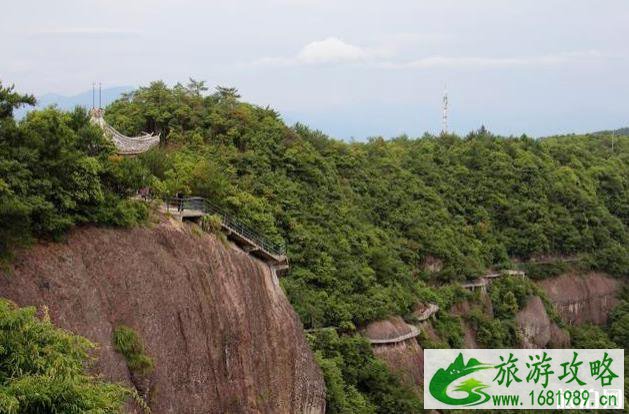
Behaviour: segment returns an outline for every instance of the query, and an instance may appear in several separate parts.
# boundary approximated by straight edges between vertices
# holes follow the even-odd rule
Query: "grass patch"
[[[214,214],[202,217],[200,224],[202,229],[207,232],[215,235],[223,244],[227,244],[227,237],[222,230],[222,220],[220,216]]]
[[[124,357],[127,363],[129,370],[135,374],[144,375],[151,373],[154,368],[154,362],[152,358],[145,353],[144,346],[138,334],[130,327],[124,325],[120,325],[113,331],[113,342],[115,351],[121,353]]]

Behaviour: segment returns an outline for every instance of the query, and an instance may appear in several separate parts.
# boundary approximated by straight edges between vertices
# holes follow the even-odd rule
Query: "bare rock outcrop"
[[[142,338],[148,354],[155,359],[155,371],[151,376],[149,405],[154,413],[323,413],[325,409],[325,387],[322,375],[305,340],[300,322],[267,266],[234,247],[224,245],[215,237],[196,231],[191,227],[162,218],[155,227],[120,230],[86,227],[73,231],[65,243],[42,243],[20,254],[8,272],[0,277],[0,296],[9,298],[21,306],[47,306],[53,322],[101,345],[94,370],[110,380],[131,384],[131,376],[124,359],[112,349],[112,332],[119,323],[132,327]]]
[[[563,348],[569,346],[570,342],[569,335],[550,319],[547,313],[543,302],[539,296],[531,296],[524,308],[517,313],[516,320],[521,336],[521,341],[520,346],[523,348]]]
[[[387,319],[373,322],[368,325],[361,332],[370,342],[374,343],[397,342],[417,333],[416,328],[408,324],[400,317],[395,316]]]
[[[516,316],[516,320],[522,336],[521,345],[524,348],[543,348],[550,342],[550,331],[551,321],[548,316],[541,298],[537,296],[532,296],[528,301],[526,305]]]
[[[440,259],[431,255],[428,255],[425,259],[423,263],[423,269],[428,272],[432,273],[436,273],[441,271],[443,268],[443,261]]]
[[[602,324],[606,323],[610,312],[617,303],[617,295],[620,289],[620,284],[618,280],[603,274],[591,272],[584,275],[574,274],[566,274],[556,277],[543,280],[539,282],[539,286],[543,288],[549,298],[555,305],[562,319],[569,324],[580,324],[587,323]]]
[[[551,323],[550,330],[550,340],[548,344],[547,343],[547,348],[557,349],[566,348],[570,347],[571,343],[570,336],[566,330],[562,329],[555,323]]]
[[[385,340],[390,340],[390,343],[373,343],[372,347],[374,355],[385,363],[390,370],[398,375],[403,383],[419,393],[420,387],[423,382],[423,368],[424,362],[422,349],[413,335],[416,328],[404,322],[403,318],[397,317],[392,317],[388,319],[371,323],[361,332],[368,340],[379,342]],[[399,341],[398,338],[408,338]]]

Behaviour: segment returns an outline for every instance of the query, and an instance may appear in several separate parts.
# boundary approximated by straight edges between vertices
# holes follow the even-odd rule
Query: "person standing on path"
[[[177,201],[177,206],[178,212],[182,212],[183,210],[184,205],[183,204],[183,195],[181,192],[177,192],[175,196],[175,197]]]

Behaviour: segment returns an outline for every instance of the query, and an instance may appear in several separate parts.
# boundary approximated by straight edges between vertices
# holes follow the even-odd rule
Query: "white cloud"
[[[561,53],[537,56],[521,57],[476,57],[472,56],[464,57],[456,57],[432,56],[405,62],[378,62],[378,66],[385,68],[400,69],[408,68],[415,69],[446,68],[503,68],[523,66],[544,66],[562,64],[578,60],[583,60],[601,58],[606,56],[596,51],[587,51],[585,52],[575,52]]]
[[[386,50],[367,48],[358,46],[347,43],[342,40],[335,37],[328,37],[326,39],[309,43],[302,48],[296,56],[290,57],[268,57],[257,60],[255,63],[265,65],[279,65],[281,66],[294,65],[327,64],[336,63],[344,63],[367,62],[387,55]]]
[[[395,47],[381,48],[371,48],[358,46],[347,43],[337,37],[329,37],[325,39],[309,43],[302,48],[297,55],[290,57],[268,57],[256,60],[254,64],[258,65],[281,66],[293,66],[300,65],[349,63],[369,65],[385,69],[420,69],[443,68],[505,68],[526,66],[537,67],[562,64],[580,60],[591,60],[610,57],[597,51],[563,52],[553,54],[533,56],[499,57],[471,56],[430,56],[404,61],[391,59]]]
[[[298,61],[306,63],[329,63],[348,62],[361,61],[369,58],[374,53],[367,49],[349,44],[335,37],[330,37],[324,40],[312,42],[306,45],[299,53],[297,57]]]

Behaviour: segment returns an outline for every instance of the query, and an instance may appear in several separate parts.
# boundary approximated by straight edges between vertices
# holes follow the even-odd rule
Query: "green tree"
[[[54,327],[47,318],[37,319],[35,308],[19,308],[4,299],[0,299],[0,412],[10,414],[92,412],[107,413],[119,413],[130,394],[129,390],[117,385],[107,383],[86,373],[85,365],[91,358],[87,355],[95,346],[85,339]]]
[[[36,101],[34,95],[27,95],[18,93],[14,91],[14,84],[5,88],[0,80],[0,120],[13,117],[13,111],[23,105],[35,105]]]
[[[128,219],[125,224],[137,223],[146,217],[146,209],[132,204],[126,198],[144,184],[138,177],[137,169],[146,170],[143,164],[129,160],[122,163],[135,165],[135,169],[120,170],[113,154],[113,146],[104,138],[101,130],[90,123],[86,111],[80,108],[68,113],[61,112],[53,108],[31,112],[18,124],[13,118],[10,110],[25,102],[31,102],[30,97],[24,97],[0,86],[0,107],[5,108],[0,119],[0,224],[0,258],[7,258],[11,253],[11,247],[27,243],[34,237],[48,237],[59,239],[74,224],[88,222],[103,224],[118,224],[122,221],[115,218],[112,212],[123,213]]]
[[[139,90],[107,108],[107,119],[116,127],[134,134],[151,126],[150,116],[169,128],[167,145],[139,158],[155,176],[153,187],[167,193],[203,194],[253,228],[287,244],[292,270],[280,281],[306,327],[337,326],[348,332],[387,315],[409,315],[417,302],[436,301],[445,309],[467,296],[442,284],[476,278],[491,268],[506,268],[539,255],[579,255],[579,269],[600,269],[621,277],[628,274],[629,240],[627,213],[629,186],[629,138],[617,138],[615,154],[609,154],[609,137],[574,136],[533,139],[526,137],[500,137],[483,129],[462,138],[455,135],[437,137],[427,134],[417,139],[403,136],[387,140],[377,137],[364,142],[342,142],[302,125],[286,126],[274,110],[243,103],[234,88],[219,88],[207,97],[180,85],[170,88],[159,82]],[[492,284],[490,294],[498,320],[476,320],[487,344],[513,344],[516,339],[514,316],[538,290],[524,278],[504,278]],[[363,395],[369,392],[352,379],[351,361],[322,353],[339,407],[356,391]],[[460,320],[446,314],[435,322],[451,346],[460,344],[462,336]],[[384,399],[366,399],[377,411],[389,403]],[[362,345],[350,341],[354,351]],[[546,310],[556,319],[549,305]],[[339,386],[339,371],[344,385]]]

